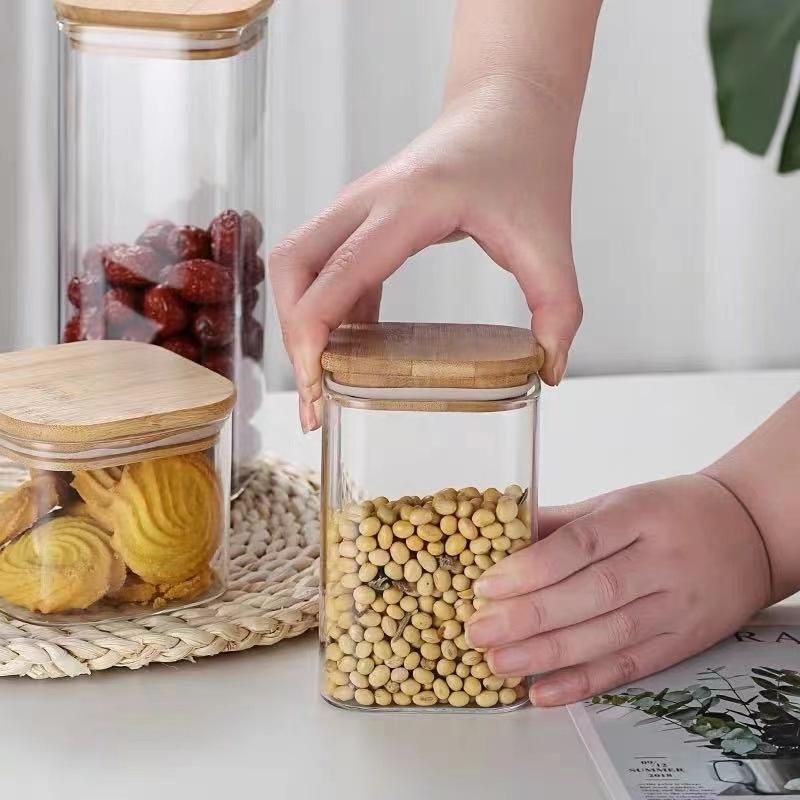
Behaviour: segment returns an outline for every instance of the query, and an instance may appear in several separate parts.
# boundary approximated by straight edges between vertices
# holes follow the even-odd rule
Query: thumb
[[[413,209],[401,209],[391,213],[372,213],[367,219],[331,257],[294,307],[287,328],[287,342],[298,379],[298,388],[305,403],[312,404],[321,396],[322,373],[320,359],[331,332],[345,320],[375,317],[379,301],[381,284],[414,253],[441,238],[443,234],[438,223]]]
[[[583,309],[574,268],[570,265],[542,270],[525,269],[514,271],[532,315],[532,332],[545,351],[545,361],[540,375],[547,384],[554,386],[559,384],[566,370],[569,351],[583,317]]]

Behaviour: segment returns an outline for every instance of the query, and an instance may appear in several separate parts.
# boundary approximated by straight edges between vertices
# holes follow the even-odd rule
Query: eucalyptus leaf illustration
[[[600,712],[618,707],[643,716],[633,724],[639,727],[661,722],[666,730],[687,732],[695,738],[688,741],[700,747],[710,748],[731,756],[774,757],[800,754],[800,705],[795,705],[789,698],[800,695],[800,673],[793,670],[760,667],[753,669],[750,675],[728,675],[722,666],[701,671],[704,682],[681,688],[666,688],[656,692],[635,688],[594,696],[590,702]]]

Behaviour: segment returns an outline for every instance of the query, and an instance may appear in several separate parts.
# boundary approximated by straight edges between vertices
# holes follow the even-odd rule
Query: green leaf
[[[683,704],[692,700],[692,694],[687,691],[670,691],[663,698],[666,703],[671,704]]]
[[[777,690],[778,686],[775,682],[758,677],[753,677],[754,683],[764,689],[771,690]]]
[[[762,702],[758,704],[759,713],[760,717],[766,720],[773,720],[785,717],[785,712],[777,704],[770,702]]]
[[[796,687],[800,687],[800,675],[796,672],[792,670],[781,670],[780,675],[780,679],[784,682]]]
[[[706,700],[711,697],[711,690],[705,686],[696,685],[688,687],[687,691],[691,693],[692,696],[695,700],[702,701]]]
[[[724,752],[734,753],[738,755],[745,755],[755,750],[759,747],[760,743],[758,740],[752,739],[735,739],[726,743],[724,748]]]
[[[778,687],[778,689],[781,694],[796,697],[800,696],[800,688],[792,686],[785,684],[783,684]]]
[[[757,668],[753,668],[752,671],[753,674],[768,678],[776,679],[780,679],[782,675],[781,671],[766,667],[761,667]]]
[[[768,701],[772,701],[780,705],[785,705],[789,704],[788,698],[778,690],[770,689],[765,689],[760,692],[761,696]]]
[[[800,36],[800,4],[795,0],[713,0],[709,26],[709,41],[717,88],[717,109],[725,137],[752,153],[763,155],[767,150],[775,132],[789,84],[793,59]]]
[[[687,709],[683,709],[669,715],[671,719],[678,721],[693,720],[697,719],[699,710],[700,709],[688,708]]]

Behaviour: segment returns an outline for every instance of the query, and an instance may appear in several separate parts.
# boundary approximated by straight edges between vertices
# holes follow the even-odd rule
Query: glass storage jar
[[[538,376],[544,354],[528,330],[496,326],[415,324],[347,325],[334,333],[324,359],[322,498],[323,557],[321,591],[321,690],[324,698],[338,706],[357,709],[510,710],[527,702],[527,678],[493,675],[483,653],[468,646],[464,625],[477,608],[472,584],[488,568],[536,538],[536,448]]]
[[[265,280],[263,235],[266,171],[267,14],[272,0],[217,0],[211,4],[180,0],[55,0],[61,36],[60,83],[60,341],[116,339],[155,343],[233,380],[239,390],[233,437],[234,485],[260,449],[260,434],[252,422],[263,395]]]
[[[226,584],[230,494],[230,413],[236,398],[232,382],[162,348],[135,342],[103,341],[66,344],[0,355],[0,453],[20,468],[18,487],[0,496],[0,610],[14,617],[39,624],[64,624],[134,617],[205,601],[222,593]]]

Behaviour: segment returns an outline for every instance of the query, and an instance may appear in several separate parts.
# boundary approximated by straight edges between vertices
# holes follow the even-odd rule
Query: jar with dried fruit
[[[271,0],[222,0],[213,4],[184,3],[182,8],[156,0],[55,0],[61,34],[60,109],[60,341],[120,340],[153,343],[230,379],[237,385],[239,398],[233,425],[233,482],[236,490],[263,446],[254,420],[264,393],[264,334],[266,306],[265,248],[267,21]]]
[[[163,348],[131,341],[93,341],[58,345],[0,355],[0,453],[19,467],[17,486],[0,496],[0,609],[11,616],[33,623],[59,625],[140,616],[202,602],[221,594],[226,585],[230,492],[230,415],[236,398],[233,383]]]
[[[536,539],[537,468],[536,463],[537,402],[543,353],[528,330],[496,326],[382,324],[346,326],[335,332],[323,357],[324,377],[322,493],[323,560],[321,590],[321,692],[327,701],[347,709],[505,711],[527,703],[526,676],[494,674],[486,652],[470,647],[465,626],[479,604],[473,584],[488,569]]]

